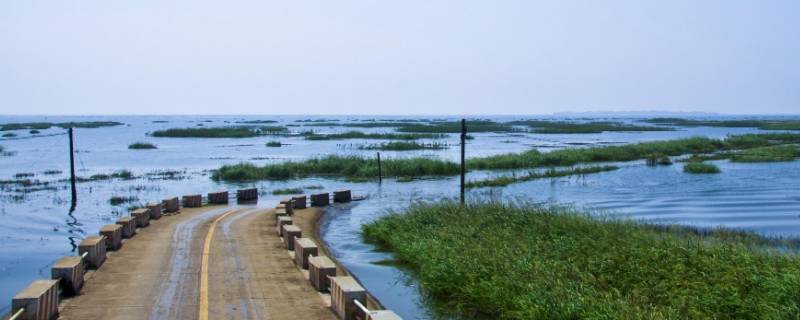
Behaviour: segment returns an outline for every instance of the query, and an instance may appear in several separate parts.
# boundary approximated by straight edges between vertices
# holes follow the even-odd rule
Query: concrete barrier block
[[[184,195],[182,198],[182,206],[188,208],[192,208],[201,207],[202,205],[202,196],[199,194],[195,194],[191,195]]]
[[[139,208],[132,211],[131,214],[135,219],[136,223],[136,227],[141,228],[148,226],[149,226],[150,211],[147,209],[143,208]]]
[[[283,238],[284,244],[289,251],[294,251],[295,238],[302,238],[302,232],[300,228],[296,226],[292,225],[283,225]]]
[[[370,311],[367,315],[367,320],[402,320],[402,318],[391,310],[377,310],[375,311]]]
[[[258,192],[257,188],[251,188],[247,189],[243,189],[237,190],[237,202],[253,202],[258,200]]]
[[[319,193],[315,194],[311,194],[311,206],[328,206],[330,203],[330,197],[329,193]]]
[[[284,198],[279,201],[279,204],[283,204],[288,206],[291,203],[292,199],[290,198]]]
[[[106,238],[106,244],[107,250],[119,250],[122,246],[122,226],[118,224],[110,224],[104,226],[100,228],[99,234]]]
[[[153,219],[158,220],[162,216],[161,205],[162,204],[158,203],[152,202],[154,203],[148,203],[147,206],[148,211],[149,210],[150,214],[150,218]]]
[[[27,287],[15,295],[12,301],[12,314],[16,312],[20,309],[25,309],[24,313],[17,319],[45,320],[49,320],[58,318],[58,281],[54,280],[35,280]]]
[[[163,200],[162,202],[164,206],[164,212],[171,213],[178,212],[180,209],[180,205],[179,201],[177,197],[171,197],[173,198],[168,198]]]
[[[89,268],[97,269],[102,265],[106,258],[106,248],[105,237],[101,236],[89,236],[80,243],[78,247],[79,251],[79,255],[83,255],[84,253],[88,253],[84,260],[87,262]]]
[[[330,290],[330,281],[328,277],[332,277],[336,276],[336,265],[331,259],[325,256],[316,256],[308,258],[309,279],[315,289],[322,292]]]
[[[80,256],[70,256],[59,259],[51,268],[51,280],[58,280],[61,288],[64,293],[68,295],[77,295],[80,291],[84,282],[84,267],[82,259]]]
[[[348,276],[330,277],[331,307],[341,319],[350,320],[356,319],[356,316],[360,310],[353,301],[357,299],[362,302],[366,301],[366,290],[353,278]]]
[[[122,238],[129,238],[133,237],[136,233],[136,222],[135,218],[130,216],[120,217],[115,223],[122,226]]]
[[[304,195],[297,195],[299,196],[294,196],[292,197],[293,205],[293,209],[303,209],[307,208],[307,197]]]
[[[334,202],[342,203],[351,202],[352,200],[351,190],[335,190],[333,194],[333,198]]]
[[[220,192],[216,192],[208,193],[208,203],[211,204],[228,204],[229,202],[229,196],[228,191],[218,191]]]
[[[285,225],[289,225],[293,224],[292,218],[287,216],[279,216],[276,223],[277,229],[276,229],[278,236],[284,236],[283,231],[283,226]]]
[[[276,223],[280,217],[289,217],[288,214],[287,215],[285,211],[280,211],[276,210],[275,214],[276,218]]]
[[[295,238],[294,248],[295,260],[296,265],[304,269],[308,269],[309,267],[308,262],[309,256],[318,256],[318,246],[314,241],[309,238]]]

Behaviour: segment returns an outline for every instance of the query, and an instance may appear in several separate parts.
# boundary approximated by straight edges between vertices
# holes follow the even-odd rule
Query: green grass
[[[141,142],[135,142],[137,143],[130,144],[128,147],[128,149],[133,149],[137,150],[144,149],[157,149],[157,146],[153,144],[149,143]]]
[[[126,197],[122,196],[112,196],[109,200],[110,205],[115,206],[121,205],[127,203],[138,201],[138,198],[134,196],[130,196]]]
[[[644,120],[645,122],[663,125],[670,125],[691,127],[698,126],[723,127],[752,127],[764,130],[800,130],[800,120],[700,120],[677,118],[652,118]]]
[[[767,162],[788,161],[792,161],[799,157],[800,157],[800,148],[795,145],[786,145],[784,146],[777,146],[763,147],[744,150],[739,152],[731,153],[730,158],[732,162]]]
[[[461,133],[461,121],[450,121],[448,122],[438,122],[429,124],[405,123],[398,127],[397,131],[402,132],[427,133]],[[467,131],[471,133],[482,132],[513,132],[517,131],[511,125],[498,123],[487,120],[468,120],[466,123]]]
[[[305,191],[301,188],[283,188],[279,189],[276,189],[272,191],[273,196],[274,195],[288,195],[303,194]]]
[[[714,174],[722,172],[717,166],[711,163],[697,162],[689,162],[684,165],[683,170],[684,172],[694,174]]]
[[[376,159],[353,156],[338,156],[332,155],[326,157],[311,159],[300,162],[288,162],[259,166],[249,163],[222,166],[213,173],[212,179],[219,181],[239,181],[276,180],[310,176],[333,176],[377,179],[378,171]],[[425,158],[404,158],[400,159],[385,159],[381,162],[384,177],[450,175],[457,174],[460,170],[458,165],[452,162]]]
[[[311,132],[300,133],[308,140],[332,140],[355,139],[373,139],[396,140],[406,140],[429,139],[436,139],[445,138],[447,135],[437,134],[414,134],[382,133],[366,133],[358,131],[347,131],[349,132],[330,134],[318,134]]]
[[[620,168],[616,166],[592,166],[588,167],[583,167],[564,169],[561,170],[553,168],[539,172],[528,172],[527,174],[519,176],[513,175],[509,175],[474,181],[470,181],[465,184],[465,188],[497,187],[506,186],[510,184],[545,178],[552,178],[577,175],[583,175],[604,172],[616,170]]]
[[[589,122],[583,123],[556,121],[530,120],[525,120],[521,121],[513,121],[509,124],[520,125],[524,125],[533,128],[533,132],[543,134],[576,134],[599,133],[610,131],[613,132],[620,132],[659,131],[664,131],[673,130],[670,128],[651,126],[639,126],[614,122]]]
[[[667,165],[671,165],[672,163],[671,159],[669,157],[659,153],[652,153],[654,154],[647,155],[645,156],[646,164],[649,166]]]
[[[81,182],[98,181],[115,179],[128,180],[134,179],[135,177],[131,171],[127,170],[119,170],[110,174],[97,174],[93,175],[88,178],[78,177],[76,181]]]
[[[189,128],[174,128],[155,131],[150,134],[155,137],[193,138],[241,138],[254,137],[268,135],[272,135],[287,134],[289,130],[284,127],[264,126],[259,127],[245,126],[234,126],[230,127]]]
[[[20,123],[14,123],[0,124],[0,131],[19,130],[41,130],[48,129],[52,127],[69,128],[69,127],[78,128],[95,128],[124,125],[123,123],[111,121],[91,121],[89,122],[66,122],[62,123],[42,122]]]
[[[449,148],[446,144],[438,143],[425,143],[409,142],[400,141],[396,142],[392,142],[376,144],[373,144],[365,146],[362,146],[358,149],[369,150],[375,150],[398,151],[426,150],[440,150]]]
[[[281,147],[282,145],[282,143],[278,141],[269,141],[271,142],[267,142],[266,145],[268,147]]]
[[[467,166],[471,169],[510,169],[561,166],[569,166],[581,163],[616,161],[630,161],[643,159],[653,154],[660,154],[666,156],[676,156],[690,154],[701,154],[785,144],[800,143],[800,134],[775,134],[754,134],[731,136],[726,139],[715,139],[699,137],[671,140],[646,142],[616,146],[608,146],[588,148],[579,148],[563,149],[545,153],[534,150],[521,153],[505,154],[480,158],[468,159]]]
[[[671,225],[662,226],[624,220],[613,220],[558,208],[534,206],[509,206],[495,203],[460,206],[455,203],[413,205],[407,212],[390,214],[363,226],[365,239],[395,253],[395,258],[408,268],[418,281],[427,299],[441,310],[468,318],[503,319],[795,319],[800,317],[800,258],[769,246],[773,244],[796,246],[794,241],[762,238],[754,234],[721,229],[703,230]]]

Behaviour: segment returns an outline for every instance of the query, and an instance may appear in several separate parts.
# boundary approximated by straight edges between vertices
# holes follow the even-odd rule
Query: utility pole
[[[380,152],[377,152],[377,156],[378,172],[379,184],[382,183],[382,172],[381,161]]]
[[[466,169],[465,160],[465,149],[466,131],[467,131],[466,127],[466,123],[465,119],[462,119],[461,124],[461,133],[460,137],[461,147],[461,153],[460,158],[461,162],[460,183],[460,202],[463,206],[465,202],[465,173]]]
[[[76,180],[75,169],[74,152],[73,133],[73,129],[71,126],[68,130],[69,141],[70,163],[71,184],[72,200],[72,206],[74,207],[77,201]]]

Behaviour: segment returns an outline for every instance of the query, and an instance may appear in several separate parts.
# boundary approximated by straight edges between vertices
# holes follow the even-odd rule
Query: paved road
[[[302,272],[297,269],[276,234],[273,211],[243,207],[210,207],[199,209],[186,209],[179,215],[164,217],[139,230],[135,237],[125,242],[120,251],[110,253],[107,262],[96,272],[87,274],[87,281],[80,296],[65,301],[62,305],[61,319],[337,319],[325,303],[325,299],[312,288]],[[207,280],[207,286],[201,285],[204,273]],[[204,249],[208,254],[203,260]],[[201,292],[204,286],[206,294]]]

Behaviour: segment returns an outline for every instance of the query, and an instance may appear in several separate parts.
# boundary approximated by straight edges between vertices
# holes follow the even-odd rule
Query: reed
[[[366,240],[394,253],[396,260],[409,269],[430,301],[442,310],[468,318],[512,319],[792,319],[800,317],[800,257],[784,250],[797,250],[797,240],[765,238],[752,233],[720,229],[698,229],[673,225],[657,225],[628,220],[617,220],[562,208],[531,205],[506,205],[495,203],[461,205],[451,202],[413,205],[404,212],[391,213],[363,226],[363,234]]]
[[[278,141],[269,141],[271,142],[267,142],[266,145],[268,147],[281,147],[282,145],[282,143]]]
[[[683,170],[684,172],[694,174],[714,174],[722,172],[717,166],[711,163],[699,162],[689,162],[684,165]]]
[[[522,121],[513,121],[509,124],[518,125],[524,125],[532,128],[534,133],[547,134],[586,134],[591,133],[616,132],[663,131],[668,131],[672,128],[653,126],[640,126],[615,122],[574,122],[554,121],[532,120],[524,120]]]
[[[308,140],[332,140],[355,139],[372,139],[395,140],[406,140],[429,139],[438,139],[445,138],[447,135],[439,134],[416,134],[380,133],[366,133],[358,131],[350,131],[342,133],[328,134],[317,134],[311,131],[300,133]]]
[[[280,189],[276,189],[272,191],[273,196],[274,195],[290,195],[303,194],[304,190],[301,188],[282,188]]]
[[[645,122],[663,125],[669,125],[691,127],[701,126],[718,127],[752,127],[764,130],[800,130],[800,120],[703,120],[676,118],[652,118],[644,120]]]
[[[744,150],[730,154],[730,158],[732,162],[768,162],[791,161],[795,160],[798,157],[800,157],[800,148],[795,145],[787,145],[781,146],[762,147]]]
[[[9,123],[0,125],[0,131],[19,130],[41,130],[48,129],[52,127],[69,128],[71,127],[76,128],[95,128],[115,126],[123,125],[123,123],[112,121],[91,121],[87,122],[66,122],[62,123],[42,122],[20,123]]]
[[[527,174],[519,176],[515,175],[509,175],[474,181],[470,181],[465,184],[465,188],[497,187],[506,186],[510,184],[546,178],[552,178],[579,175],[584,175],[617,170],[620,167],[614,166],[591,166],[589,167],[584,167],[564,169],[560,170],[553,168],[538,172],[528,172]]]
[[[440,150],[449,148],[446,144],[438,143],[429,143],[407,142],[399,141],[397,142],[390,142],[386,143],[374,144],[359,147],[359,149],[368,150],[375,150],[398,151],[428,150]]]
[[[404,124],[398,127],[397,131],[402,132],[427,133],[461,133],[461,121],[449,121],[447,122],[437,122],[429,124],[422,124],[412,123]],[[510,125],[487,120],[466,120],[467,131],[471,133],[484,132],[512,132],[519,131]]]
[[[157,149],[157,146],[153,144],[149,143],[141,142],[135,142],[137,143],[130,144],[128,147],[128,149],[133,149],[137,150],[146,149]]]
[[[151,133],[152,136],[157,137],[190,138],[241,138],[254,137],[268,135],[277,135],[288,134],[288,129],[284,127],[268,126],[255,127],[247,126],[234,126],[230,127],[219,127],[197,128],[174,128],[163,130],[158,130]]]

